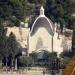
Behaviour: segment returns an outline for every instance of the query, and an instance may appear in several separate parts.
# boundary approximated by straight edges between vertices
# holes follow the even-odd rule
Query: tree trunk
[[[17,57],[15,60],[15,70],[17,70]]]
[[[33,56],[33,67],[35,63],[35,58]]]
[[[2,58],[1,56],[0,63],[0,68],[2,68]]]
[[[6,57],[6,73],[7,71],[7,55]]]
[[[13,63],[14,59],[12,57],[12,72],[13,70]]]

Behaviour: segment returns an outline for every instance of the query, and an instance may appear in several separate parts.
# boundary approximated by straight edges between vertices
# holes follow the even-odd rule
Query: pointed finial
[[[40,11],[40,15],[44,15],[44,10],[43,6],[41,6]]]

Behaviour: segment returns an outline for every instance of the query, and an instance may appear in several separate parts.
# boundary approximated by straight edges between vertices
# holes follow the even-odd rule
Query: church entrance
[[[49,52],[45,50],[40,50],[35,52],[34,52],[31,54],[30,54],[33,60],[33,64],[36,66],[48,66],[49,56]]]
[[[43,66],[48,66],[49,57],[49,53],[47,51],[43,50],[41,50],[41,51],[37,53],[37,61],[38,65]]]
[[[33,52],[31,55],[31,56],[33,60],[33,65],[36,66],[42,67],[46,67],[50,69],[55,69],[55,70],[59,69],[59,60],[57,56],[57,53],[55,52],[49,52],[46,50],[38,50],[40,51]]]
[[[37,59],[38,61],[42,61],[43,60],[48,61],[49,55],[49,53],[47,51],[43,50],[42,50],[38,52],[37,55]]]

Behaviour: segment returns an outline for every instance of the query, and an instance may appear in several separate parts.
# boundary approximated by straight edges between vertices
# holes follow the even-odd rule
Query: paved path
[[[43,75],[43,72],[41,71],[26,71],[22,73],[16,72],[11,72],[5,73],[7,72],[0,73],[0,75]],[[52,75],[50,74],[44,74],[47,75]],[[61,74],[55,74],[58,75],[63,75]],[[60,72],[61,72],[61,71],[60,70]]]
[[[26,73],[20,74],[15,72],[13,73],[4,73],[0,74],[1,75],[43,75],[43,73],[41,72],[30,73]],[[50,74],[44,74],[47,75],[52,75]],[[59,75],[61,74],[57,74],[55,75]]]

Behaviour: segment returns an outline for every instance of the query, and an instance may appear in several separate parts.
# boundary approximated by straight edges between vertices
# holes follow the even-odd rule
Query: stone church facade
[[[9,36],[9,35],[12,31],[14,35],[15,34],[17,40],[20,44],[22,47],[23,48],[27,50],[28,54],[34,52],[41,52],[39,51],[45,50],[49,52],[57,52],[58,54],[58,55],[65,50],[71,50],[71,48],[72,36],[68,37],[65,36],[65,35],[60,33],[61,29],[60,30],[60,25],[56,23],[54,23],[49,19],[45,16],[44,12],[44,8],[42,6],[40,10],[40,15],[37,17],[32,26],[30,30],[30,27],[29,29],[26,23],[24,27],[7,27],[8,31],[7,29],[7,36]],[[64,28],[64,29],[63,33],[65,32],[66,29],[68,33],[68,29]],[[72,31],[69,30],[71,33],[72,35]],[[68,39],[69,38],[71,39]]]

